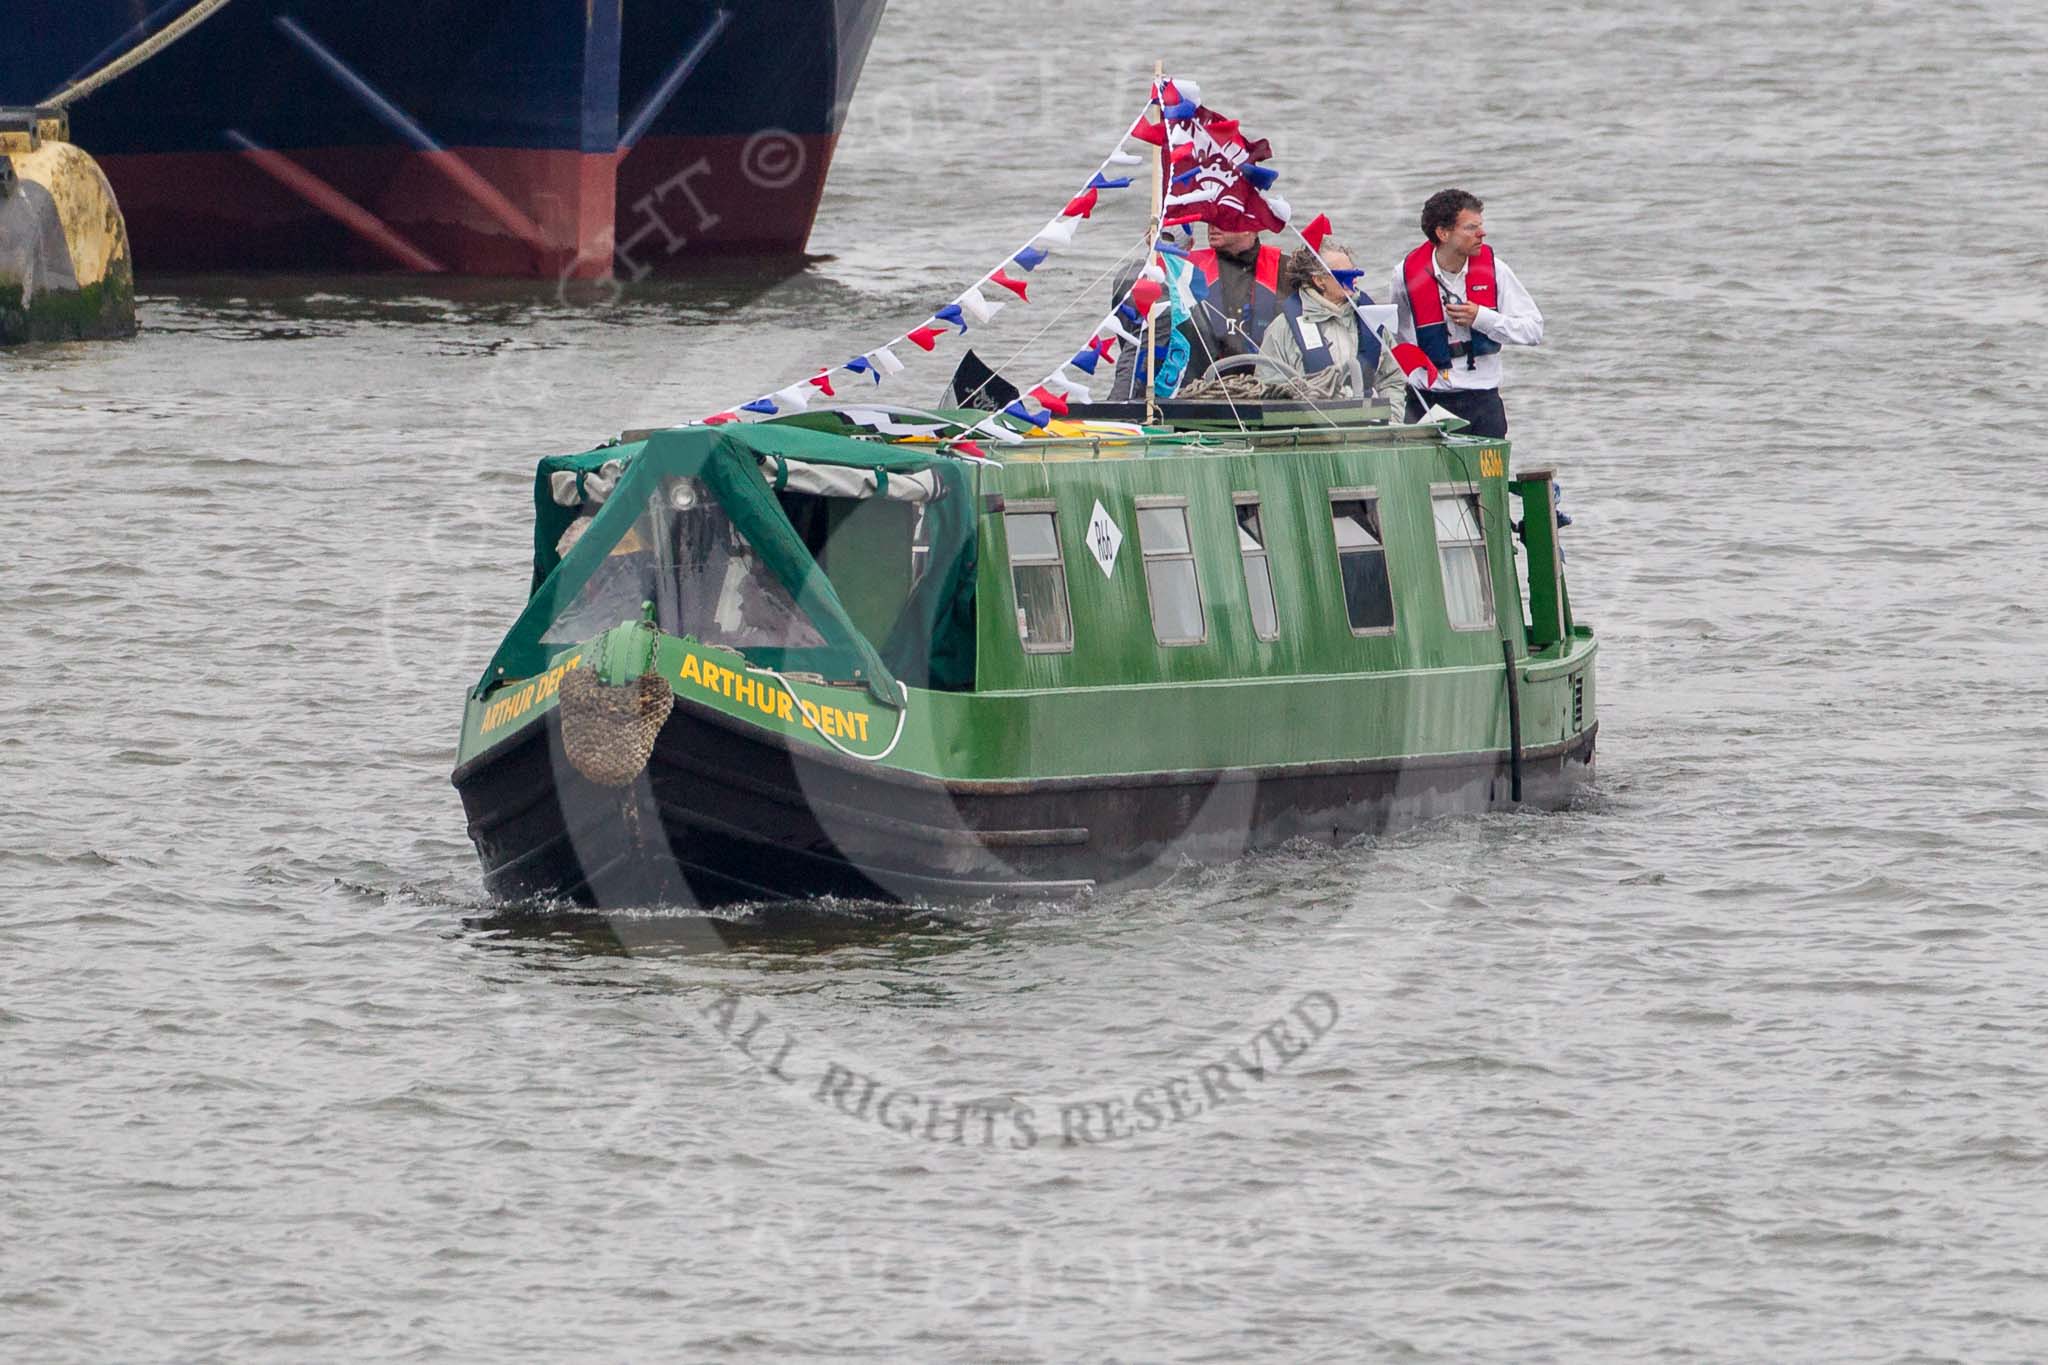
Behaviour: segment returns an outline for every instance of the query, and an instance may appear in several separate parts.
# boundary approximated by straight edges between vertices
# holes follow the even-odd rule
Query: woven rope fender
[[[647,765],[657,736],[672,709],[674,698],[670,685],[652,665],[632,683],[611,687],[600,681],[593,663],[587,662],[562,677],[559,704],[563,745],[572,766],[587,779],[602,786],[621,788],[631,785]]]

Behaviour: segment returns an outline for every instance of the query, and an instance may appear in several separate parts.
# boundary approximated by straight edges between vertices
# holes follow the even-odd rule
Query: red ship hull
[[[443,271],[467,275],[633,279],[675,273],[737,257],[789,257],[803,252],[823,191],[837,135],[775,135],[772,160],[760,136],[649,137],[626,156],[547,149],[450,148],[436,154],[384,147],[133,154],[101,157],[137,243],[139,267],[197,272],[317,268],[345,271]]]

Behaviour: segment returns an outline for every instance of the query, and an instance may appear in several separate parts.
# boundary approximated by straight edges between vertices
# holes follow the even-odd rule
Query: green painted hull
[[[593,648],[559,649],[549,670],[469,697],[456,776],[492,890],[504,895],[713,901],[826,893],[929,899],[1142,883],[1181,866],[1301,838],[1339,840],[1453,812],[1565,804],[1590,776],[1597,721],[1592,631],[1572,623],[1546,524],[1531,533],[1534,614],[1520,611],[1504,445],[1384,428],[1101,450],[1088,443],[1045,447],[1046,457],[973,468],[976,544],[972,689],[907,688],[900,713],[866,687],[774,678],[736,651],[662,635],[653,660],[676,698],[638,787],[614,793],[584,780],[566,759],[556,710],[560,677]],[[1006,511],[1021,507],[1053,511],[1063,552],[1073,646],[1057,652],[1028,652],[1016,627]],[[1162,646],[1155,637],[1135,513],[1140,499],[1184,499],[1204,631],[1199,643]],[[1393,630],[1361,636],[1350,627],[1330,513],[1332,491],[1369,490],[1378,499]],[[1452,629],[1432,515],[1431,492],[1476,494],[1498,619],[1475,629]],[[1255,629],[1233,505],[1258,497],[1278,622],[1270,640]],[[1127,539],[1107,573],[1080,541],[1098,503]],[[1548,474],[1516,484],[1548,523]]]

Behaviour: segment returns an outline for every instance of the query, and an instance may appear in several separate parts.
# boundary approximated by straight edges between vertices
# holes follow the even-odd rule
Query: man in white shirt
[[[1500,395],[1503,344],[1536,346],[1542,340],[1543,317],[1515,274],[1486,246],[1481,200],[1466,191],[1449,188],[1429,197],[1420,215],[1425,240],[1397,265],[1392,286],[1400,341],[1418,346],[1434,364],[1438,375],[1421,390],[1409,386],[1405,419],[1414,423],[1434,404],[1470,422],[1469,435],[1505,438],[1508,424]]]

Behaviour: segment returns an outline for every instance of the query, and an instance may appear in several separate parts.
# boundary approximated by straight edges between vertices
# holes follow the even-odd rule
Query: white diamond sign
[[[1123,539],[1122,532],[1098,499],[1094,505],[1093,512],[1087,528],[1087,545],[1107,578],[1112,574]]]

